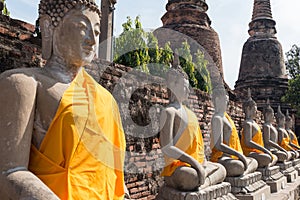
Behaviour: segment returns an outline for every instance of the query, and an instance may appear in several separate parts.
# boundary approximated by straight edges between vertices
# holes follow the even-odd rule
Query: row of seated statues
[[[89,65],[97,56],[101,13],[93,0],[68,1],[54,0],[41,0],[39,8],[39,21],[42,37],[42,48],[43,58],[47,60],[46,65],[41,68],[19,69],[7,71],[0,76],[0,118],[0,159],[0,189],[1,199],[102,199],[123,199],[126,189],[124,182],[124,155],[126,144],[117,102],[108,91],[101,86],[84,70],[83,66]],[[215,111],[211,122],[212,150],[211,160],[207,160],[204,150],[204,143],[197,117],[188,107],[183,105],[189,94],[189,83],[187,75],[181,68],[176,58],[166,77],[168,87],[171,92],[169,106],[162,111],[161,118],[160,145],[165,158],[165,166],[162,172],[167,186],[181,191],[193,191],[221,183],[227,177],[236,177],[253,173],[258,168],[269,167],[281,162],[298,158],[300,149],[296,136],[291,129],[292,125],[290,116],[285,117],[279,110],[277,114],[277,129],[272,126],[274,113],[270,105],[264,110],[265,122],[263,128],[263,134],[255,120],[257,106],[250,96],[244,104],[245,118],[241,140],[233,121],[226,112],[228,100],[225,90],[221,88],[215,88],[213,92],[213,100]]]
[[[217,89],[213,90],[212,98],[215,110],[214,114],[211,121],[211,139],[212,153],[209,161],[207,161],[204,155],[204,146],[201,131],[199,127],[196,115],[181,103],[188,99],[189,88],[187,76],[179,66],[174,66],[169,72],[167,78],[168,87],[171,91],[171,102],[167,108],[162,112],[160,141],[167,165],[161,174],[165,177],[165,184],[178,190],[185,191],[190,191],[198,188],[202,188],[222,182],[227,177],[240,177],[254,172],[260,168],[268,168],[281,163],[299,158],[299,152],[300,147],[295,134],[292,130],[292,119],[287,112],[286,117],[281,111],[279,106],[276,117],[277,129],[273,126],[274,112],[268,101],[263,113],[265,122],[262,129],[255,121],[257,109],[255,101],[251,97],[250,89],[248,92],[248,98],[243,104],[243,109],[245,114],[245,118],[240,137],[233,121],[226,112],[227,106],[229,100],[224,89]]]

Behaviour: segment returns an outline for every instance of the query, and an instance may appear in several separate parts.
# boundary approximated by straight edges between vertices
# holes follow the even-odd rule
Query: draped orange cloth
[[[175,146],[194,158],[195,159],[200,163],[203,163],[204,159],[204,144],[202,134],[199,125],[198,120],[196,116],[192,111],[185,107],[188,117],[188,123],[186,128],[176,143]],[[161,174],[161,176],[171,176],[174,172],[179,166],[186,166],[190,167],[190,165],[189,164],[176,159],[165,156],[165,166]]]
[[[243,154],[243,152],[240,141],[236,127],[233,121],[227,113],[225,111],[224,115],[230,123],[232,130],[228,145],[226,141],[223,141],[223,143],[227,145],[231,148],[234,149],[240,153]],[[224,152],[220,151],[214,147],[213,147],[212,151],[211,158],[210,160],[213,162],[217,162],[220,157],[222,157],[223,153]],[[235,156],[231,155],[230,157],[233,159],[239,159]]]
[[[288,133],[294,137],[289,137],[292,138],[291,143],[292,143],[300,148],[296,134],[291,130],[288,130]],[[299,150],[295,148],[294,148],[294,150]]]
[[[245,144],[244,130],[242,128],[241,141],[242,150],[243,150],[245,156],[248,156],[251,152],[262,153],[263,153],[262,151],[249,147]],[[262,132],[258,125],[257,126],[258,130],[252,137],[252,141],[261,146],[264,147],[264,144],[263,139]]]
[[[117,104],[112,96],[107,90],[102,87],[82,69],[64,93],[55,116],[52,121],[39,149],[32,145],[31,148],[29,169],[38,177],[62,200],[88,199],[109,200],[119,200],[123,199],[124,193],[124,182],[123,167],[125,147],[125,140]]]
[[[293,150],[294,150],[294,148],[290,146],[290,138],[287,134],[286,137],[285,136],[279,144],[281,147],[288,151]]]

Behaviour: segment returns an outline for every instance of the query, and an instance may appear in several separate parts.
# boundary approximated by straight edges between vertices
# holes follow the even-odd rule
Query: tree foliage
[[[293,79],[297,77],[296,76],[300,74],[300,49],[297,45],[293,45],[291,49],[286,54],[287,61],[285,62],[287,70],[288,75]]]
[[[114,62],[135,68],[144,72],[152,74],[152,75],[164,77],[170,66],[173,60],[173,51],[170,46],[170,42],[167,42],[163,47],[159,47],[157,39],[152,32],[148,33],[143,30],[139,17],[135,17],[134,26],[132,20],[127,16],[127,21],[123,25],[123,32],[115,39],[114,54]],[[186,40],[179,49],[177,49],[179,56],[180,64],[188,75],[191,86],[207,92],[209,92],[211,88],[210,78],[209,73],[206,67],[208,62],[204,57],[204,54],[199,50],[194,56],[195,62],[193,59],[188,42]]]
[[[0,0],[3,4],[4,7],[3,8],[2,13],[3,15],[10,16],[10,12],[8,10],[6,5],[5,0]]]
[[[300,49],[297,45],[293,45],[291,49],[291,50],[286,53],[287,60],[286,62],[287,72],[290,78],[288,85],[288,89],[285,95],[282,99],[283,101],[291,104],[297,111],[297,116],[300,116],[300,68],[299,64],[300,60]]]

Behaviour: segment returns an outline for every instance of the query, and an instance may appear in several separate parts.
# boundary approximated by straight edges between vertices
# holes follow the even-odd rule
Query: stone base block
[[[297,200],[299,199],[300,185],[300,177],[299,177],[294,181],[296,182],[291,183],[287,183],[286,187],[282,190],[279,192],[271,194],[271,195],[270,199],[275,200],[279,199],[282,200]]]
[[[261,173],[259,172],[255,172],[253,173],[238,177],[226,177],[225,181],[230,183],[231,185],[231,192],[234,194],[242,193],[243,194],[251,193],[265,186],[266,184],[265,182],[261,180]]]
[[[294,182],[298,176],[298,170],[297,172],[293,166],[292,167],[292,162],[290,161],[282,163],[280,163],[276,164],[280,167],[280,170],[284,175],[285,176],[287,177],[287,182],[290,183],[290,182]]]
[[[295,166],[296,166],[300,164],[300,159],[295,159],[292,161],[292,165]]]
[[[287,183],[287,178],[284,176],[279,179],[277,180],[266,181],[267,185],[269,185],[271,190],[271,193],[279,192],[280,191],[286,187]]]
[[[159,192],[156,198],[156,200],[206,200],[224,199],[233,200],[237,200],[237,199],[234,195],[230,193],[231,189],[230,183],[223,182],[223,183],[208,187],[204,189],[200,189],[199,191],[185,192],[179,191],[164,185],[160,188]]]
[[[262,180],[266,181],[270,181],[277,180],[283,177],[284,176],[280,171],[280,167],[278,166],[271,166],[273,167],[259,168],[256,170],[262,173]]]
[[[236,197],[240,200],[265,200],[269,199],[271,194],[270,191],[270,186],[266,185],[262,188],[261,188],[258,190],[252,193],[244,194],[235,194]]]

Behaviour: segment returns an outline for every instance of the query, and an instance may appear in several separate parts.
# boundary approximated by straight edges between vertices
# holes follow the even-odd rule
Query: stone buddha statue
[[[264,147],[262,132],[259,126],[254,120],[254,119],[256,115],[257,107],[255,102],[252,98],[250,88],[248,91],[248,98],[243,104],[243,108],[245,115],[245,120],[243,126],[241,137],[241,144],[244,154],[245,155],[253,158],[257,160],[258,164],[258,167],[261,168],[265,167],[272,166],[277,162],[277,157],[271,153],[268,149]]]
[[[42,48],[43,58],[47,60],[46,65],[41,68],[18,69],[4,72],[0,77],[0,101],[1,105],[0,112],[0,189],[1,199],[116,199],[123,199],[124,193],[124,181],[123,168],[125,145],[125,139],[116,102],[110,93],[101,86],[90,76],[84,71],[84,66],[89,65],[93,59],[97,57],[98,45],[98,39],[100,31],[100,11],[93,0],[75,0],[71,1],[51,0],[41,0],[39,7],[39,19],[42,37]]]
[[[286,150],[291,152],[293,160],[294,159],[299,157],[299,153],[298,152],[294,150],[293,146],[290,144],[292,144],[291,140],[289,136],[289,133],[286,131],[285,126],[286,121],[285,116],[282,112],[280,106],[278,106],[278,110],[276,116],[277,125],[278,137],[278,144],[283,148]]]
[[[290,117],[289,112],[287,109],[286,114],[286,127],[285,127],[287,132],[288,132],[290,139],[291,143],[289,144],[295,149],[293,150],[299,151],[300,149],[300,147],[298,141],[297,136],[293,130],[292,131],[293,124],[293,120],[291,116]]]
[[[243,151],[241,146],[240,141],[236,127],[233,121],[230,117],[226,112],[227,107],[229,99],[224,88],[222,89],[215,89],[212,95],[215,111],[211,122],[212,132],[211,137],[213,146],[212,151],[211,157],[211,161],[221,163],[226,169],[228,177],[244,175],[254,172],[257,168],[258,164],[256,160],[252,158],[247,157],[243,155]]]
[[[269,102],[269,98],[267,101],[267,105],[264,110],[263,115],[264,113],[264,121],[265,121],[263,125],[263,139],[265,148],[267,148],[273,154],[277,156],[278,158],[278,162],[283,162],[291,159],[291,153],[287,151],[282,147],[279,145],[278,144],[278,133],[276,129],[272,124],[274,120],[274,111],[270,105]]]
[[[168,71],[166,79],[170,94],[170,103],[161,114],[160,124],[161,128],[160,135],[160,142],[163,153],[165,157],[165,166],[161,174],[165,180],[165,184],[170,187],[182,191],[192,191],[222,182],[225,178],[226,174],[225,168],[220,164],[207,161],[204,152],[204,144],[197,117],[190,109],[183,105],[183,102],[187,100],[190,91],[188,77],[179,65],[179,60],[177,56],[174,56],[174,60],[173,67]]]

